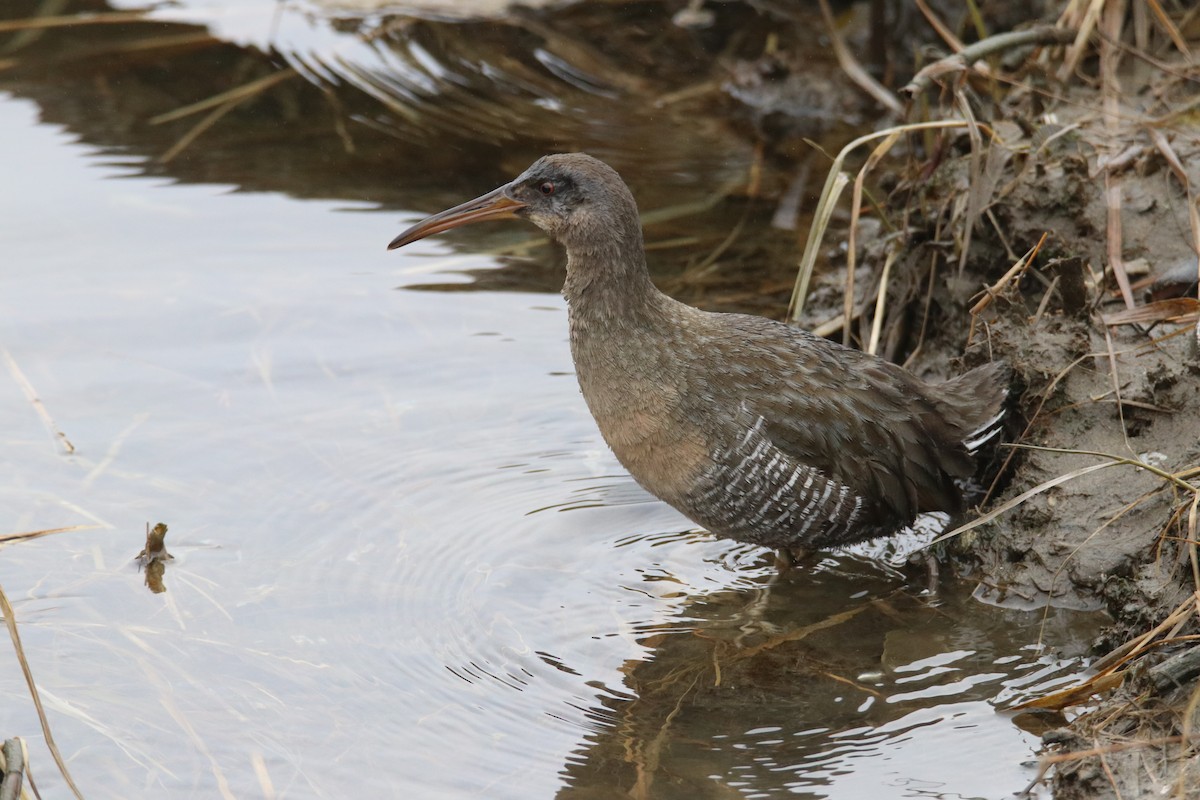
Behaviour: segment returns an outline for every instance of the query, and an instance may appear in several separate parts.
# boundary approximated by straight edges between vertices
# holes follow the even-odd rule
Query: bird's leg
[[[779,628],[763,619],[769,600],[772,587],[794,567],[807,560],[812,556],[812,552],[800,547],[776,548],[775,555],[775,571],[762,588],[755,590],[753,599],[748,603],[742,613],[744,621],[739,627],[742,633],[735,641],[739,647],[748,635],[759,632],[772,633],[778,632]]]
[[[778,576],[784,575],[794,567],[809,559],[812,555],[812,551],[802,547],[796,546],[780,548],[775,551],[775,565],[777,570]]]
[[[927,585],[925,593],[927,596],[936,598],[939,594],[940,574],[940,565],[935,555],[927,550],[924,559],[927,572]]]
[[[763,587],[754,590],[752,598],[738,615],[742,622],[738,627],[740,633],[734,641],[735,645],[740,648],[744,645],[744,641],[748,636],[758,633],[772,634],[779,632],[779,627],[763,619],[768,605],[772,587],[779,578],[780,572],[775,572]]]
[[[794,564],[790,551],[785,548],[780,548],[775,551],[775,563],[776,573],[771,580],[773,581],[778,577],[784,575],[791,570]]]

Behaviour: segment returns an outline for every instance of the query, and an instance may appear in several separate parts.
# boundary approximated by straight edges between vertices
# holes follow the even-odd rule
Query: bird
[[[389,242],[389,251],[456,227],[492,220],[525,219],[562,245],[568,257],[563,292],[567,302],[570,348],[581,393],[607,445],[639,485],[716,536],[771,548],[789,563],[822,549],[844,546],[896,533],[925,512],[963,512],[962,481],[974,475],[973,448],[997,431],[1007,393],[1009,369],[1002,361],[990,362],[943,382],[928,382],[890,361],[815,335],[799,327],[760,316],[705,311],[675,300],[656,288],[648,273],[638,207],[630,190],[614,168],[585,153],[544,155],[508,184],[416,223]]]

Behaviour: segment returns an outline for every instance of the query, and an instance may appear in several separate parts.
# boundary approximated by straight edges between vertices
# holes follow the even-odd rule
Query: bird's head
[[[635,203],[627,187],[611,167],[585,153],[543,156],[511,182],[479,197],[422,220],[395,238],[387,248],[394,249],[434,234],[465,225],[489,220],[523,218],[529,220],[569,249],[598,250],[611,241],[623,243],[632,238],[640,248],[640,227]]]

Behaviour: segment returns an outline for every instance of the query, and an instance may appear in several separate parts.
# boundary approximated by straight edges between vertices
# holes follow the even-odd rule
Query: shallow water
[[[214,128],[166,166],[154,161],[180,134],[157,134],[144,119],[206,96],[185,82],[154,84],[159,105],[128,117],[107,108],[151,106],[150,73],[106,55],[99,69],[66,57],[48,34],[17,51],[19,76],[0,80],[3,269],[0,296],[0,409],[6,422],[0,469],[0,532],[92,526],[6,547],[0,570],[58,745],[86,797],[762,797],[1004,797],[1028,783],[1037,742],[1005,710],[1076,676],[1097,620],[1089,614],[1002,610],[970,600],[971,586],[946,582],[937,603],[922,596],[924,578],[862,555],[829,556],[811,573],[789,575],[764,596],[771,561],[755,549],[709,539],[629,480],[603,444],[577,392],[566,342],[565,307],[556,292],[553,251],[535,246],[535,279],[525,279],[508,254],[534,234],[514,227],[447,236],[388,254],[383,247],[409,221],[502,179],[507,161],[487,174],[437,172],[459,152],[483,161],[490,145],[468,131],[422,165],[423,143],[387,146],[355,129],[356,151],[321,161],[325,140],[277,134],[266,143],[254,119],[280,126],[268,109],[244,108],[250,128]],[[625,168],[648,164],[639,193],[653,207],[701,200],[744,166],[748,145],[713,148],[731,137],[711,123],[668,160],[604,139]],[[65,796],[13,656],[0,665],[3,734],[27,736],[42,796]],[[165,593],[151,593],[134,563],[147,522],[169,524]],[[212,63],[172,52],[162,58],[203,87]],[[685,233],[705,253],[726,234],[698,216]],[[317,22],[305,59],[334,42],[362,46]],[[407,291],[428,284],[486,286],[507,272],[506,291]],[[219,3],[183,5],[194,21],[238,18]],[[549,68],[542,81],[574,99],[579,90]],[[93,29],[88,43],[137,39],[126,31]],[[514,145],[513,162],[544,145],[534,136]],[[55,428],[40,417],[23,387],[32,387]],[[616,123],[615,115],[589,125],[597,138]],[[670,242],[680,232],[658,227],[650,239]]]

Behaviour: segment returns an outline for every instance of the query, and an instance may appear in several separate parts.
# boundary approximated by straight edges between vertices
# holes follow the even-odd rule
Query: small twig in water
[[[12,376],[25,393],[27,398],[47,428],[63,447],[67,454],[75,453],[75,447],[62,431],[57,426],[42,402],[39,398],[36,391],[19,367],[7,349],[3,349],[2,353],[6,364]]]

